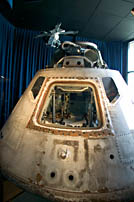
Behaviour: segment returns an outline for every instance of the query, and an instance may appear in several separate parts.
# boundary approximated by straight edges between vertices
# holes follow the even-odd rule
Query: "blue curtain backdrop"
[[[36,39],[34,38],[39,32],[21,29],[15,27],[8,22],[4,17],[0,15],[0,129],[4,123],[7,119],[13,108],[24,91],[37,71],[37,70],[45,68],[45,66],[50,64],[50,61],[54,51],[54,49],[46,46],[44,42],[41,38]],[[127,51],[128,43],[118,42],[103,42],[96,40],[92,40],[85,38],[77,37],[76,40],[83,41],[89,41],[93,42],[97,44],[102,53],[103,58],[108,65],[110,69],[114,69],[119,70],[126,80],[127,64]],[[66,38],[66,37],[61,40],[71,40],[71,38]]]

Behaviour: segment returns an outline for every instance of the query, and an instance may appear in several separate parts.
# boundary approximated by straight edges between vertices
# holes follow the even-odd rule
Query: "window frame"
[[[45,77],[43,76],[39,76],[34,83],[31,89],[32,95],[33,95],[33,99],[36,100],[36,98],[37,98],[42,87],[45,80]]]
[[[130,66],[133,66],[133,68],[130,68],[129,65],[131,64],[130,59],[132,57],[131,52],[132,54],[132,48],[134,52],[134,39],[132,42],[131,40],[128,44],[128,60],[127,73],[127,83],[129,87],[129,85],[128,76],[129,74],[134,73],[134,66],[134,62],[133,65]],[[131,50],[131,43],[133,45]],[[130,56],[129,54],[130,52]],[[130,88],[131,88],[131,87],[130,86]]]
[[[53,81],[47,86],[46,92],[41,101],[41,103],[39,107],[38,106],[38,111],[36,119],[38,124],[44,127],[53,128],[57,128],[57,129],[61,128],[65,130],[67,129],[70,130],[74,129],[77,130],[86,130],[90,131],[91,130],[95,130],[99,129],[103,127],[103,117],[102,108],[99,100],[100,100],[97,88],[96,87],[93,82],[87,81],[88,82],[82,81],[83,82],[75,81],[64,81],[66,80],[60,81],[57,80]],[[83,86],[88,86],[92,88],[96,105],[97,116],[100,123],[100,125],[98,127],[94,128],[87,128],[82,127],[84,128],[75,127],[77,128],[72,127],[68,127],[60,125],[56,126],[58,125],[54,123],[50,124],[44,124],[40,122],[43,110],[48,102],[47,100],[49,95],[50,95],[52,87],[53,86],[55,85],[56,87],[56,84],[68,85],[69,87],[72,84],[78,86],[78,85]],[[44,104],[44,108],[43,106]]]
[[[108,77],[107,75],[107,77],[102,77],[102,81],[105,93],[108,100],[110,104],[114,104],[119,100],[120,96],[120,94],[117,86],[113,78],[112,77]],[[111,79],[110,83],[111,81],[115,89],[114,90],[116,89],[117,93],[115,97],[111,100],[110,101],[110,97],[108,95],[107,90],[105,86],[104,81],[105,78],[107,79]],[[111,93],[113,93],[112,90]],[[109,89],[110,89],[110,88],[109,87]]]
[[[113,132],[112,131],[112,126],[109,117],[108,109],[107,109],[105,101],[103,101],[103,99],[105,100],[105,98],[102,90],[103,86],[100,79],[96,77],[91,77],[87,78],[79,77],[73,78],[75,77],[59,77],[55,76],[57,77],[46,77],[45,82],[44,82],[37,100],[36,105],[26,126],[27,130],[28,129],[36,130],[37,133],[41,133],[43,135],[52,135],[71,136],[73,137],[78,136],[86,138],[104,138],[108,136],[114,136]],[[41,125],[38,121],[39,113],[39,109],[40,111],[43,104],[43,103],[47,97],[48,91],[48,87],[50,87],[54,82],[63,83],[74,83],[78,85],[82,84],[87,85],[91,84],[92,85],[95,92],[95,93],[100,114],[101,122],[102,120],[100,128],[96,128],[92,130],[92,128],[84,128],[86,129],[80,128],[82,129],[77,128],[77,129],[72,127],[68,129],[69,128],[56,127],[52,127],[44,125]]]

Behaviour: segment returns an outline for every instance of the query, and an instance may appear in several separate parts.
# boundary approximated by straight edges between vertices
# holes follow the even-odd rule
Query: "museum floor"
[[[51,201],[44,199],[38,196],[34,195],[30,193],[25,192],[16,186],[12,183],[6,180],[3,180],[0,185],[0,202],[51,202]]]

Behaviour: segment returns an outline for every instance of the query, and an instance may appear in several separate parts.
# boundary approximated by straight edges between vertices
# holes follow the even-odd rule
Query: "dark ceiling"
[[[16,26],[29,29],[42,31],[45,30],[47,31],[54,28],[57,23],[61,22],[62,24],[61,28],[67,31],[72,30],[79,30],[79,36],[91,38],[100,40],[125,41],[129,40],[134,39],[134,17],[130,12],[134,5],[134,0],[5,0],[0,6],[0,10],[3,15],[11,22]]]

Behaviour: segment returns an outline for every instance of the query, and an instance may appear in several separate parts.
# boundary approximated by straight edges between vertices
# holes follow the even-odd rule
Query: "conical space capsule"
[[[100,53],[95,44],[83,42],[63,42],[60,48],[56,51],[53,62],[52,67],[47,69],[38,71],[28,87],[20,99],[4,126],[0,132],[0,169],[3,174],[23,188],[27,190],[53,200],[75,202],[127,201],[134,200],[134,121],[133,117],[134,113],[134,107],[129,94],[128,87],[119,72],[114,70],[109,70],[103,61]]]

